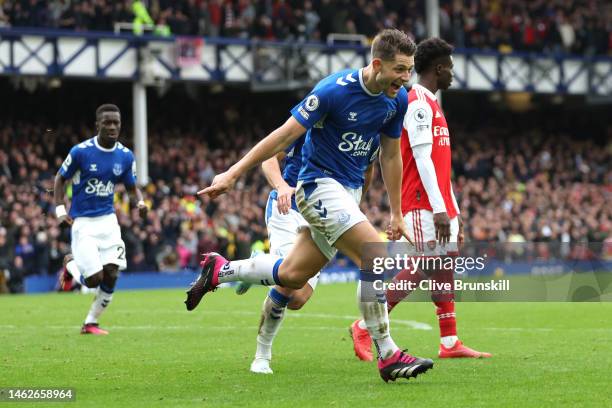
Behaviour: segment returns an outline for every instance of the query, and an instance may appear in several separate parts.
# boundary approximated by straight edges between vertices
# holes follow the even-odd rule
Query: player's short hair
[[[96,110],[96,120],[98,120],[104,112],[115,112],[120,113],[119,107],[114,104],[104,104],[99,106]]]
[[[371,54],[372,58],[377,58],[388,61],[393,60],[398,53],[410,56],[414,55],[416,48],[415,43],[403,32],[397,29],[385,29],[378,33],[373,40],[371,47]]]
[[[432,66],[440,57],[448,57],[452,54],[454,47],[449,44],[441,38],[433,37],[421,41],[417,47],[415,57],[415,70],[417,74],[424,72]]]

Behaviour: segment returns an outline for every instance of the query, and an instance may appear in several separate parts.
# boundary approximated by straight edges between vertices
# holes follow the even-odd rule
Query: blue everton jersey
[[[83,217],[94,217],[114,213],[113,201],[115,184],[122,183],[127,186],[132,186],[136,183],[134,154],[120,143],[116,143],[114,147],[110,149],[103,148],[97,142],[97,138],[93,137],[73,147],[60,168],[59,172],[65,179],[72,179],[72,202],[69,214],[72,218]]]
[[[289,186],[294,187],[297,185],[298,176],[302,163],[302,148],[305,140],[305,136],[301,136],[285,150],[286,155],[284,160],[282,177]]]
[[[283,162],[282,177],[289,186],[294,187],[297,185],[297,181],[302,161],[302,157],[301,150],[306,136],[302,136],[295,141],[285,150],[286,155]],[[269,195],[269,200],[276,200],[278,196],[277,190],[273,189]],[[295,195],[292,195],[291,200],[291,206],[294,210],[299,212],[295,199]],[[269,218],[269,214],[267,214],[265,219]]]
[[[364,173],[370,162],[371,154],[376,147],[377,137],[382,134],[394,138],[399,138],[402,130],[402,124],[408,105],[407,91],[402,87],[395,98],[390,98],[383,93],[373,94],[363,85],[362,68],[358,70],[345,70],[331,75],[319,82],[307,97],[290,111],[293,117],[308,130],[302,151],[302,167],[298,176],[299,180],[312,181],[318,178],[329,177],[350,188],[360,188],[364,182]]]

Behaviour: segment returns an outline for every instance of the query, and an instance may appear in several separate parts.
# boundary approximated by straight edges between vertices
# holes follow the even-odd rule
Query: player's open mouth
[[[400,84],[395,83],[391,83],[391,87],[390,85],[391,90],[396,92],[400,89],[402,85]]]

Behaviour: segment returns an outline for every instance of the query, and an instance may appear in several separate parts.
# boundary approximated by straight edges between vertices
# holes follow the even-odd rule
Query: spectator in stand
[[[166,22],[175,34],[286,40],[325,41],[329,33],[358,33],[370,37],[383,27],[393,26],[406,31],[418,42],[426,36],[424,3],[415,1],[379,0],[327,0],[313,1],[269,0],[187,0],[174,2],[157,0],[138,2],[147,4],[155,23]],[[612,49],[612,6],[601,0],[546,1],[508,0],[482,1],[440,0],[440,25],[442,36],[457,47],[470,47],[511,51],[561,52],[598,55],[609,54]],[[0,26],[62,28],[66,29],[111,31],[115,22],[133,22],[132,0],[112,2],[105,0],[28,0],[6,0],[0,4]]]

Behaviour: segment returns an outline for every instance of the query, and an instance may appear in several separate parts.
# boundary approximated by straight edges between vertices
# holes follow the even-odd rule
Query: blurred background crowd
[[[90,30],[113,31],[115,23],[137,21],[165,27],[163,34],[235,37],[271,40],[308,41],[325,41],[330,33],[359,34],[371,37],[382,28],[395,27],[409,33],[418,41],[426,37],[425,2],[417,0],[158,0],[141,1],[122,0],[0,0],[0,26],[57,28],[84,31]],[[612,50],[612,3],[601,0],[440,0],[440,34],[458,47],[469,47],[503,51],[528,51],[598,55],[610,54]]]
[[[581,121],[569,116],[563,121],[558,113],[546,114],[474,113],[467,118],[451,98],[447,111],[453,147],[453,169],[456,194],[465,224],[467,241],[500,242],[600,242],[612,240],[612,129],[609,125],[603,134],[590,128],[588,116]],[[175,271],[196,266],[201,253],[215,250],[230,258],[247,258],[253,248],[265,249],[267,245],[264,212],[269,189],[260,169],[249,172],[229,195],[215,201],[196,198],[196,191],[210,183],[215,174],[225,170],[286,116],[293,102],[280,101],[273,105],[266,101],[257,102],[253,94],[248,104],[226,95],[219,104],[207,98],[192,108],[202,114],[182,121],[177,110],[152,108],[149,131],[149,182],[143,190],[151,211],[144,222],[130,206],[122,185],[116,189],[116,207],[127,249],[130,271]],[[22,275],[55,273],[61,268],[63,255],[69,251],[69,229],[58,226],[53,210],[52,193],[53,177],[71,146],[94,135],[92,114],[91,121],[75,120],[50,125],[45,121],[3,120],[0,124],[0,233],[0,268],[8,268]],[[380,176],[376,174],[375,179],[362,204],[362,209],[382,232],[388,220],[388,201]],[[125,123],[121,139],[131,146],[130,123]],[[182,123],[182,127],[166,125]]]
[[[465,223],[466,239],[473,242],[605,242],[612,246],[612,129],[604,106],[587,105],[583,100],[560,99],[521,113],[511,112],[505,104],[496,105],[492,94],[448,92],[443,99],[452,139],[455,191]],[[266,249],[268,244],[263,215],[269,189],[260,170],[250,171],[231,193],[216,202],[196,197],[196,192],[244,154],[254,143],[287,118],[288,110],[304,95],[300,92],[258,94],[217,84],[211,88],[177,85],[165,90],[149,91],[149,176],[144,192],[151,211],[144,221],[131,209],[122,185],[116,189],[116,208],[128,254],[130,271],[175,271],[197,266],[199,253],[217,251],[230,258],[247,258],[252,249]],[[71,146],[94,135],[94,108],[104,102],[116,102],[124,111],[122,142],[132,147],[130,88],[108,83],[102,86],[68,81],[57,89],[46,83],[47,89],[37,89],[36,79],[12,78],[0,84],[3,100],[12,100],[0,112],[0,272],[9,270],[14,282],[32,274],[54,274],[61,268],[63,256],[70,251],[70,230],[57,224],[52,199],[53,178]],[[326,41],[330,33],[374,35],[381,28],[396,27],[410,33],[417,42],[426,36],[424,1],[411,0],[151,0],[147,1],[71,0],[0,0],[0,27],[31,27],[85,31],[112,31],[116,22],[151,24],[166,28],[154,34],[216,36],[291,41]],[[598,0],[476,0],[470,1],[440,0],[440,35],[456,46],[485,50],[606,55],[612,54],[612,3]],[[390,207],[378,173],[361,206],[379,230],[385,229]]]

